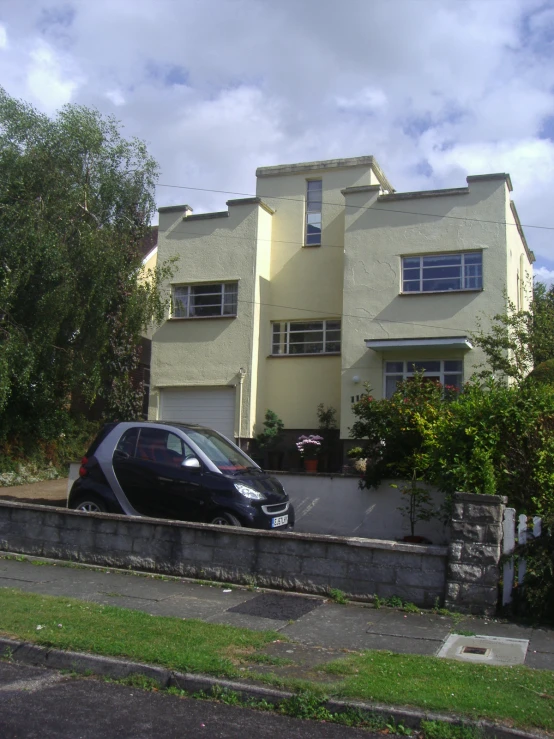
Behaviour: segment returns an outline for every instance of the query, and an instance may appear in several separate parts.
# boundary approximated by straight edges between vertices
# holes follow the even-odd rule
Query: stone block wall
[[[247,584],[311,593],[326,594],[329,588],[337,588],[354,599],[369,600],[376,594],[382,597],[397,596],[421,606],[431,606],[444,598],[447,557],[447,547],[414,545],[391,541],[284,532],[274,532],[105,514],[93,514],[1,501],[0,506],[0,550],[106,566],[135,569],[181,576]]]
[[[449,547],[445,606],[450,609],[468,613],[493,615],[496,610],[498,597],[499,569],[502,540],[502,524],[506,502],[505,497],[462,493],[455,493],[454,498],[453,516],[451,522],[451,538]]]

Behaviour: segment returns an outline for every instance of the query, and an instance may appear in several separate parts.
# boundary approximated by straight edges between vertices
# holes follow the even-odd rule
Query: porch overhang
[[[474,347],[466,336],[456,336],[454,337],[430,338],[418,338],[373,340],[369,339],[365,340],[366,347],[378,352],[397,351],[400,349],[407,349],[418,348],[422,349],[431,348],[439,348],[461,350],[470,350]]]

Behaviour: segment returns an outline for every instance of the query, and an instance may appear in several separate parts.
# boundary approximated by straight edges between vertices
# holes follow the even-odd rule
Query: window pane
[[[411,268],[409,269],[405,268],[403,272],[403,279],[406,280],[419,280],[420,276],[420,269],[418,268]]]
[[[422,291],[425,292],[441,291],[460,290],[462,286],[460,277],[457,279],[431,280],[424,280],[422,284]]]
[[[224,309],[223,311],[225,315],[235,315],[237,312],[237,301],[238,285],[233,283],[228,283],[224,285]]]
[[[408,372],[419,372],[423,371],[440,373],[440,361],[408,361]]]
[[[420,264],[421,262],[420,257],[410,258],[405,258],[407,257],[403,258],[403,264],[404,268],[418,268],[419,270]]]
[[[200,285],[192,286],[191,290],[194,295],[213,294],[221,294],[222,290],[222,284],[212,284],[210,285]]]
[[[478,252],[479,253],[465,253],[464,260],[466,265],[470,264],[475,265],[479,264],[480,266],[482,263],[482,253]]]
[[[406,292],[419,292],[420,290],[420,284],[419,280],[417,281],[405,281],[403,284],[403,291]]]
[[[326,345],[325,350],[327,353],[336,352],[340,352],[340,341],[335,341],[331,342],[327,342]]]
[[[447,254],[445,255],[429,256],[423,257],[423,267],[439,266],[461,265],[462,261],[462,254]]]
[[[188,313],[188,287],[174,287],[173,313],[174,317],[187,317]]]
[[[294,344],[310,342],[311,343],[315,342],[319,342],[323,343],[323,332],[309,332],[305,333],[301,332],[293,333],[290,334],[290,345]]]
[[[306,343],[291,344],[289,347],[289,354],[323,353],[323,343],[306,342]]]
[[[385,373],[403,373],[404,369],[404,361],[389,361],[385,363]]]
[[[307,244],[319,244],[321,241],[321,226],[315,226],[312,224],[308,224],[307,228],[306,241]]]
[[[307,221],[308,227],[321,228],[321,211],[315,212],[307,212]]]
[[[339,331],[327,331],[325,335],[325,337],[327,342],[332,341],[340,341],[341,337],[341,332]]]
[[[462,374],[446,374],[445,372],[444,379],[444,386],[452,386],[456,388],[461,389],[462,385]]]
[[[321,191],[322,189],[322,180],[311,180],[307,181],[307,189],[310,193],[318,190]]]
[[[387,376],[385,382],[385,392],[386,398],[390,398],[395,391],[398,383],[402,381],[402,376]]]
[[[444,363],[444,369],[445,373],[447,372],[451,372],[462,373],[462,368],[463,362],[460,360],[446,360]]]
[[[328,330],[340,330],[341,326],[341,324],[340,320],[336,321],[332,321],[328,320],[326,323],[326,326]]]
[[[459,279],[461,275],[461,268],[457,266],[450,266],[446,267],[424,267],[422,275],[423,279],[434,279],[455,278]]]

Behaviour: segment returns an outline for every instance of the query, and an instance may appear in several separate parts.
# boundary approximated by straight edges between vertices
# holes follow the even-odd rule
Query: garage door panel
[[[161,408],[161,420],[195,423],[212,427],[230,438],[234,438],[235,394],[234,388],[217,388],[162,389]]]

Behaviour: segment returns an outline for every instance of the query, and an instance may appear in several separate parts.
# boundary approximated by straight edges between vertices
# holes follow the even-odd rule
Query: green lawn
[[[0,634],[58,648],[131,658],[138,661],[162,665],[172,669],[229,677],[246,676],[238,665],[250,663],[254,669],[247,675],[253,679],[256,664],[272,661],[260,652],[267,643],[284,637],[274,632],[261,632],[192,620],[151,616],[142,612],[109,606],[0,588]],[[355,654],[322,666],[310,674],[311,682],[302,680],[303,686],[337,697],[422,708],[431,711],[451,712],[473,718],[484,718],[501,721],[510,725],[554,731],[554,676],[552,672],[519,667],[497,667],[468,664],[429,657],[375,651]],[[259,679],[292,687],[299,681],[265,674]]]

